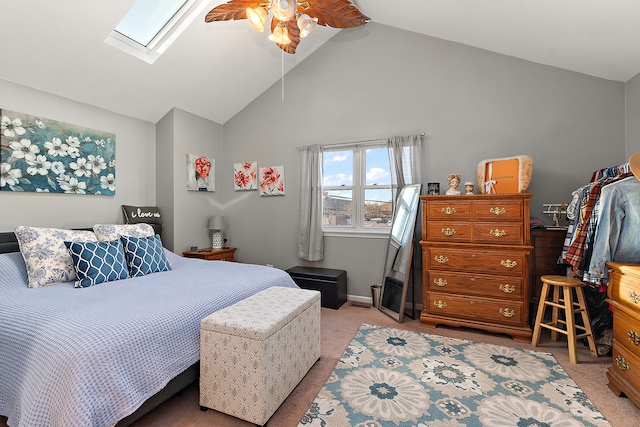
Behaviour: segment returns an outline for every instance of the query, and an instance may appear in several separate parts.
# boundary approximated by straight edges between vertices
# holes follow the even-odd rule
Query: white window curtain
[[[389,154],[392,178],[392,184],[394,191],[394,200],[397,189],[409,184],[420,184],[422,181],[422,169],[421,167],[423,134],[403,136],[395,136],[388,138],[387,143]]]
[[[418,135],[400,136],[389,137],[387,141],[392,179],[392,194],[394,217],[396,208],[396,198],[399,189],[406,185],[422,183],[422,167],[421,167],[423,134]],[[407,263],[406,259],[412,252],[408,250],[399,251],[394,265],[405,266]],[[418,240],[422,232],[420,221],[416,221],[416,225],[414,231],[414,241]],[[420,259],[419,255],[415,254],[413,259]],[[413,252],[418,250],[414,245]],[[403,270],[404,267],[397,270],[398,271]]]
[[[322,226],[322,198],[323,164],[322,160],[323,152],[321,145],[312,145],[305,147],[301,147],[301,169],[300,173],[301,179],[300,187],[299,220],[297,244],[298,244],[298,258],[310,261],[318,261],[323,259],[324,245]]]

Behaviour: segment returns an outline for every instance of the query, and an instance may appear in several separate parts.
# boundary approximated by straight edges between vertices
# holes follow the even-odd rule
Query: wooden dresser
[[[613,332],[612,367],[608,369],[609,388],[618,396],[624,393],[635,405],[640,408],[640,264],[635,264],[608,262],[609,271],[608,302],[613,306]]]
[[[477,328],[497,333],[505,333],[520,341],[531,341],[532,332],[529,323],[529,257],[531,252],[529,223],[530,213],[529,205],[531,194],[496,195],[422,196],[422,238],[421,242],[423,257],[423,309],[420,320],[424,325],[434,327],[439,324]]]

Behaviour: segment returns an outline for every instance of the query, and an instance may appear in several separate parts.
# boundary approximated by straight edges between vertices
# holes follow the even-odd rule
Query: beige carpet
[[[322,355],[320,359],[269,421],[268,427],[295,427],[317,395],[345,349],[362,323],[393,327],[469,340],[522,348],[531,348],[530,344],[514,342],[510,337],[492,334],[470,329],[439,327],[435,329],[421,326],[418,320],[407,319],[402,324],[397,322],[375,309],[355,307],[348,302],[338,310],[322,308]],[[579,346],[579,363],[575,365],[568,362],[566,342],[551,343],[544,334],[541,343],[535,350],[553,353],[557,360],[589,398],[606,417],[613,427],[640,426],[640,411],[628,399],[616,397],[607,386],[606,372],[611,364],[611,357],[592,358],[587,347]],[[197,384],[193,384],[136,422],[133,427],[246,427],[252,424],[211,410],[203,411],[199,409]],[[0,418],[0,427],[5,427],[6,419]]]

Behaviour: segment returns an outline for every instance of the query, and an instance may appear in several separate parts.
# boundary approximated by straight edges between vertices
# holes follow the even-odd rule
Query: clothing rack
[[[335,143],[321,144],[322,147],[332,147],[344,145],[350,145],[357,144],[370,143],[384,141],[388,140],[389,137],[385,137],[383,138],[378,138],[361,140],[342,142]],[[302,146],[296,146],[297,151],[298,150],[302,148],[304,147]],[[422,132],[418,135],[423,136],[426,134]]]

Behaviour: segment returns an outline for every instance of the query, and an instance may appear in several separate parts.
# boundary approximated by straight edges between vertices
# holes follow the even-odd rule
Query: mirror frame
[[[412,274],[411,270],[414,247],[414,238],[417,216],[420,205],[421,184],[411,184],[403,187],[398,191],[394,208],[393,216],[386,253],[381,285],[382,285],[378,309],[400,323],[403,321],[409,280]],[[404,218],[404,223],[399,238],[393,234],[398,230],[398,221]],[[403,202],[405,195],[408,190],[412,190],[410,203]],[[398,261],[399,252],[403,252],[404,260],[401,256]]]

